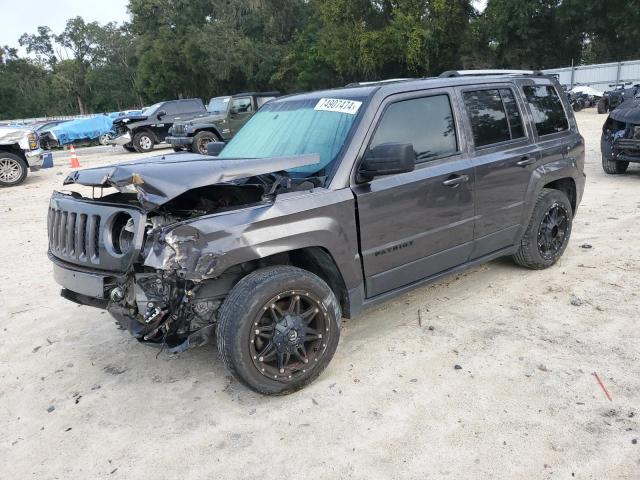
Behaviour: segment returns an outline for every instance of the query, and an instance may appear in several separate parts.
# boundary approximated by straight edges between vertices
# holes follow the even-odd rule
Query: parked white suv
[[[43,160],[43,152],[39,145],[38,136],[33,130],[23,127],[6,127],[2,126],[0,129],[0,187],[8,187],[17,185],[23,182],[27,175],[28,170],[35,171],[39,170],[42,166]]]

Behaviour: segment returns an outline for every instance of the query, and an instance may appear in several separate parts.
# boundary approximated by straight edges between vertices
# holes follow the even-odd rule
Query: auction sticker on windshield
[[[358,111],[363,102],[358,101],[343,99],[321,98],[313,109],[317,111],[327,111],[355,115]]]

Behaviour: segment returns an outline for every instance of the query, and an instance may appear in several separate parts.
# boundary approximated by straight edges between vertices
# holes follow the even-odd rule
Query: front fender
[[[278,195],[273,203],[257,205],[225,213],[208,215],[180,223],[164,231],[153,239],[144,262],[146,266],[163,270],[175,270],[180,277],[196,281],[218,277],[229,268],[247,262],[308,247],[320,247],[326,249],[333,257],[341,273],[347,288],[353,288],[362,282],[358,250],[354,199],[350,188],[334,191],[318,188],[311,192],[295,192]]]

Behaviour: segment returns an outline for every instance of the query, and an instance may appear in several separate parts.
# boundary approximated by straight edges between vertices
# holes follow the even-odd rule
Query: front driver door
[[[229,127],[231,131],[231,135],[235,135],[240,128],[247,122],[254,112],[252,97],[239,97],[237,98],[232,98],[229,113]]]
[[[379,177],[352,187],[356,196],[360,231],[360,244],[366,282],[366,294],[368,298],[405,286],[466,262],[472,250],[474,219],[474,183],[473,168],[462,147],[449,89],[392,96],[383,104],[377,125],[367,148],[386,143],[411,143],[416,153],[416,167],[413,172]]]

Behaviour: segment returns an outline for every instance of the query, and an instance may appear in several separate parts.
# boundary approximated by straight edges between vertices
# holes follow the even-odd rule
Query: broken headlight
[[[133,246],[134,234],[134,222],[132,218],[129,214],[120,211],[113,220],[111,227],[111,246],[116,253],[120,255],[123,255],[130,252]]]

